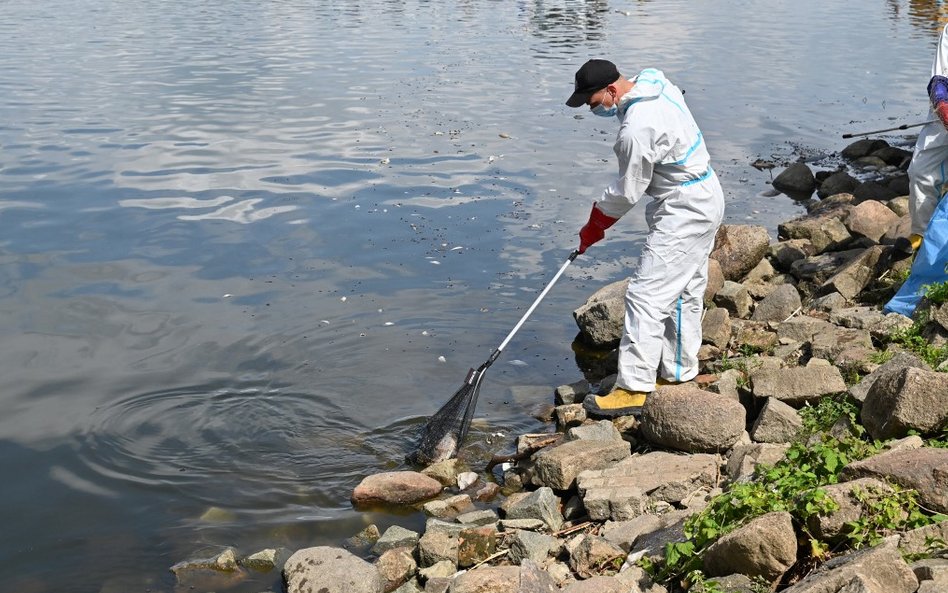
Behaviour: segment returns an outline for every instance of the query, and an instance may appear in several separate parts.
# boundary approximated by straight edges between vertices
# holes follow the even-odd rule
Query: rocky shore
[[[357,509],[388,505],[421,509],[428,517],[423,533],[393,526],[381,533],[369,528],[346,546],[267,551],[242,559],[231,549],[219,558],[178,564],[172,569],[184,586],[194,571],[212,571],[238,579],[245,569],[281,570],[289,593],[436,592],[703,593],[944,593],[948,585],[948,287],[933,288],[912,319],[880,310],[907,275],[912,260],[898,259],[890,244],[908,233],[906,151],[869,138],[853,143],[842,152],[846,167],[814,173],[806,163],[793,164],[774,179],[776,189],[806,200],[808,214],[780,225],[775,242],[763,226],[723,225],[711,256],[701,357],[705,373],[688,383],[663,387],[650,396],[640,418],[587,419],[582,398],[609,389],[622,322],[625,279],[603,288],[575,311],[579,351],[590,353],[586,379],[551,389],[550,433],[519,435],[515,453],[503,463],[476,466],[463,456],[416,471],[387,472],[364,478],[351,495]]]

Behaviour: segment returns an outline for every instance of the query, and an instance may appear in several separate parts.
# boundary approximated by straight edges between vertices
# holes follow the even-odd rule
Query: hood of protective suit
[[[632,81],[634,84],[631,90],[620,98],[618,103],[620,107],[619,114],[620,119],[623,118],[630,105],[640,101],[655,100],[661,96],[666,86],[671,84],[662,71],[657,69],[649,68],[639,73]]]
[[[945,76],[948,71],[948,25],[946,25],[941,34],[939,40],[939,45],[936,52],[932,68],[932,76],[938,75]]]

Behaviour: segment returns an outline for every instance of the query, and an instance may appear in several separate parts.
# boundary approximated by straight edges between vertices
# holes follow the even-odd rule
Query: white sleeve
[[[599,209],[606,215],[618,219],[631,209],[641,198],[650,184],[653,172],[654,152],[655,148],[652,130],[645,128],[624,127],[620,131],[614,150],[618,159],[619,173],[618,178],[605,189],[598,204]]]

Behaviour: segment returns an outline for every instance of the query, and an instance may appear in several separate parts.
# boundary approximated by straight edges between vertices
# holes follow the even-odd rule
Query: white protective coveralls
[[[682,92],[657,69],[645,69],[633,79],[634,87],[618,101],[621,123],[614,149],[618,159],[619,176],[602,194],[598,207],[607,216],[619,218],[631,209],[645,193],[654,199],[645,207],[649,233],[638,264],[630,280],[625,300],[625,326],[620,345],[617,386],[632,391],[649,392],[655,389],[656,374],[670,381],[687,381],[698,374],[697,356],[701,341],[701,321],[709,255],[724,212],[724,196],[718,179],[712,168],[702,134],[684,101]]]
[[[946,190],[945,185],[948,174],[946,163],[948,159],[948,131],[931,109],[928,117],[934,121],[923,127],[917,139],[911,163],[908,170],[910,195],[909,206],[912,226],[911,233],[923,236],[936,207]],[[932,76],[948,76],[948,24],[941,33],[932,68]]]

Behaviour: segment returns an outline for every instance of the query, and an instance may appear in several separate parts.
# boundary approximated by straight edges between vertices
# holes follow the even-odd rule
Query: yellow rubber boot
[[[923,238],[923,236],[916,234],[911,234],[908,238],[900,237],[895,242],[894,247],[897,252],[905,256],[911,255],[917,251],[921,245]]]
[[[656,381],[656,385],[660,387],[663,386],[675,385],[679,385],[684,382],[680,381],[670,380],[659,377]]]
[[[591,415],[610,417],[640,414],[648,393],[632,391],[617,387],[606,396],[588,396],[583,403],[584,407]]]

